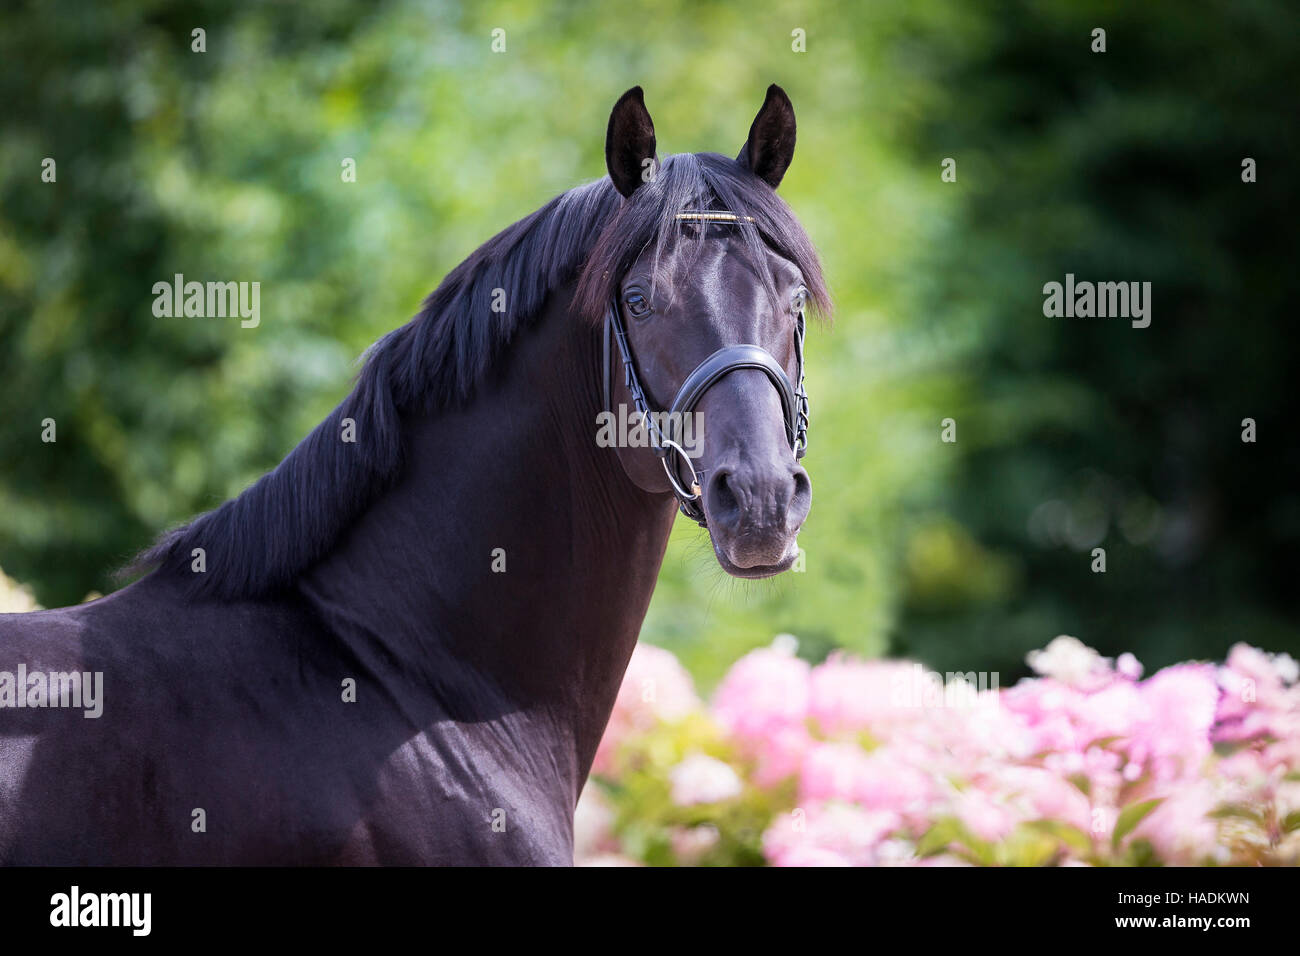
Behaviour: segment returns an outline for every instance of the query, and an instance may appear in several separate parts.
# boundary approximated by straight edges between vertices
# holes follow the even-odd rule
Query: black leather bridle
[[[729,373],[741,369],[756,369],[764,372],[777,390],[782,404],[788,438],[797,461],[806,452],[809,415],[808,399],[804,384],[804,350],[805,316],[801,308],[796,319],[795,340],[797,367],[797,384],[792,384],[781,365],[768,351],[755,344],[738,344],[719,349],[698,365],[685,379],[667,411],[669,427],[691,413],[709,388]],[[651,444],[660,459],[680,506],[681,513],[706,528],[707,523],[702,505],[702,478],[679,440],[682,436],[676,433],[666,434],[658,427],[638,377],[622,319],[620,302],[616,292],[607,308],[604,326],[604,408],[612,412],[611,339],[616,343],[624,369],[624,378],[638,414],[651,436]],[[737,223],[754,219],[723,211],[691,211],[677,214],[676,219],[712,223]],[[691,476],[689,486],[683,486],[677,471],[677,460],[684,461]]]

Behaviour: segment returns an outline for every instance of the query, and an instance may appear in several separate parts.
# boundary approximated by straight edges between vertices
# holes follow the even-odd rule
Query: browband
[[[678,214],[674,217],[678,220],[705,221],[714,222],[755,222],[754,217],[746,216],[740,216],[732,212],[710,211],[687,211]]]

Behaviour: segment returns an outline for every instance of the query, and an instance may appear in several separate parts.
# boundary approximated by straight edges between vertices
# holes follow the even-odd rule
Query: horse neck
[[[449,716],[472,721],[519,711],[538,713],[560,734],[570,734],[577,771],[584,779],[608,718],[653,591],[674,515],[672,496],[646,494],[628,480],[613,449],[598,447],[595,440],[601,388],[598,333],[570,311],[571,289],[555,295],[536,324],[510,344],[468,407],[413,417],[404,423],[406,464],[396,485],[372,505],[330,555],[303,578],[299,586],[333,631],[376,674],[388,664],[433,695]]]

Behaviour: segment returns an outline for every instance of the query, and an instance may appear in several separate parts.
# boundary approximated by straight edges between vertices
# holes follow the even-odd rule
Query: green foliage
[[[614,757],[616,772],[596,777],[591,786],[617,809],[610,829],[617,835],[619,849],[625,856],[652,865],[677,865],[684,863],[706,866],[762,865],[761,836],[776,814],[793,802],[793,782],[765,789],[747,782],[741,795],[716,803],[678,805],[671,797],[670,771],[690,754],[702,754],[741,767],[746,766],[710,720],[698,711],[679,721],[657,725],[652,733],[633,736],[622,744]],[[700,827],[709,827],[711,839],[698,855],[684,861],[672,839]]]
[[[1163,800],[1156,798],[1142,801],[1128,805],[1119,814],[1112,833],[1112,848],[1118,848],[1126,836],[1132,832],[1144,818],[1150,814]]]
[[[1272,3],[1214,3],[1185,18],[1163,4],[1001,3],[989,5],[981,42],[921,26],[911,33],[947,94],[911,133],[917,156],[958,155],[961,207],[952,241],[935,241],[915,266],[934,280],[918,299],[921,314],[967,327],[971,344],[949,367],[964,384],[962,408],[934,406],[932,418],[950,414],[963,423],[959,468],[945,489],[943,509],[983,546],[1023,572],[994,606],[911,601],[894,649],[923,658],[1016,672],[1026,651],[1049,634],[1072,633],[1109,655],[1131,649],[1151,669],[1187,657],[1216,658],[1237,638],[1296,651],[1295,592],[1290,571],[1300,530],[1300,502],[1291,476],[1300,462],[1289,432],[1296,408],[1289,377],[1287,273],[1297,253],[1291,159],[1300,143],[1284,102],[1294,74],[1297,10]],[[1152,325],[1142,330],[1116,319],[1045,319],[1041,286],[1069,272],[1088,280],[1141,280],[1153,283]],[[1108,52],[1092,54],[1087,37],[1097,25],[1107,29]],[[1244,156],[1270,172],[1249,185],[1241,177]],[[1107,549],[1107,573],[1091,572],[1092,548]],[[1258,443],[1241,442],[1242,419],[1259,423]]]

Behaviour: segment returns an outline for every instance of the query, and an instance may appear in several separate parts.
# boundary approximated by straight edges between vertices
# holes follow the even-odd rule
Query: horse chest
[[[563,865],[572,864],[572,800],[570,786],[556,774],[541,772],[493,757],[480,740],[481,728],[452,725],[440,725],[407,741],[389,755],[373,779],[373,789],[336,862],[350,864],[422,865],[475,864]]]

